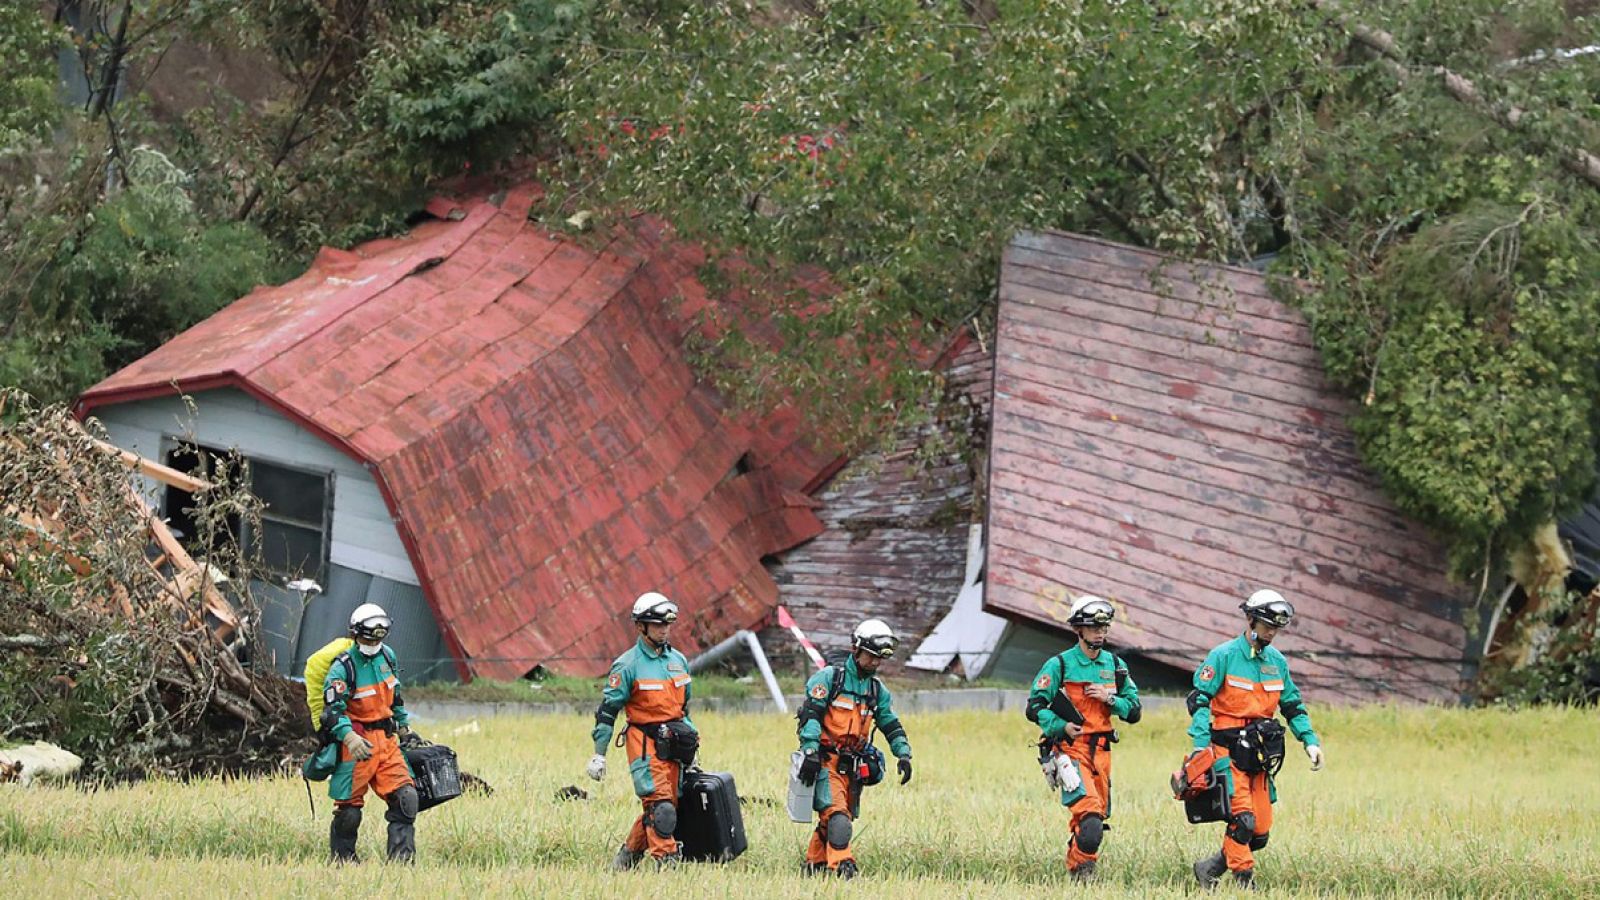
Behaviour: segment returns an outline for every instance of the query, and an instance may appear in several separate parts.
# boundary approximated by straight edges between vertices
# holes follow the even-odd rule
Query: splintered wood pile
[[[89,433],[62,408],[35,409],[22,394],[0,393],[0,647],[13,657],[0,671],[0,739],[46,738],[82,753],[97,774],[123,775],[146,771],[259,770],[281,765],[298,753],[308,730],[299,689],[273,673],[255,671],[239,661],[249,651],[249,561],[236,552],[229,523],[259,515],[259,504],[226,471],[214,485],[122,451]],[[132,485],[131,470],[191,493],[206,559],[194,559]],[[114,749],[117,758],[97,759],[96,750]]]

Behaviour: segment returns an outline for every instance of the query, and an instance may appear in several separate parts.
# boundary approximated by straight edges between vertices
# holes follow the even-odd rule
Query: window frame
[[[285,571],[271,565],[263,558],[262,571],[280,577],[309,577],[324,583],[331,566],[336,473],[334,469],[284,461],[271,455],[255,453],[241,447],[227,448],[164,433],[161,439],[161,454],[163,462],[170,465],[172,454],[191,450],[212,458],[225,457],[236,451],[251,469],[251,493],[261,499],[255,492],[255,466],[264,465],[321,479],[324,487],[321,522],[317,526],[321,536],[321,550],[316,572]],[[306,521],[274,514],[264,505],[261,515],[262,520],[278,525],[309,530],[313,525]],[[237,541],[248,552],[258,552],[261,535],[252,533],[244,523],[240,523]],[[162,517],[170,519],[172,512],[167,506],[172,493],[170,488],[162,493]]]

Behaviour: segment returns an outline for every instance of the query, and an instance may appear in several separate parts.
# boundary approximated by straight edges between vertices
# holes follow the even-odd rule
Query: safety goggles
[[[375,619],[358,624],[353,630],[358,637],[374,640],[379,640],[387,636],[390,631],[390,623],[386,620],[379,620]]]

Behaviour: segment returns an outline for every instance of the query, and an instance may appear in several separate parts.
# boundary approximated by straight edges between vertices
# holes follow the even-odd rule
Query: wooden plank
[[[1255,271],[1212,262],[1190,262],[1158,252],[1083,236],[1057,232],[1019,232],[1009,248],[1041,254],[1050,261],[1046,267],[1080,277],[1106,279],[1111,283],[1148,286],[1152,277],[1164,282],[1205,286],[1210,293],[1241,297],[1241,303],[1249,305],[1253,314],[1299,320],[1299,312],[1278,299],[1263,274]]]
[[[1252,352],[1269,351],[1273,357],[1299,362],[1316,359],[1314,339],[1306,324],[1232,314],[1228,310],[1187,299],[1125,289],[1027,267],[1010,268],[1000,287],[1001,309],[1012,302],[1060,312],[1095,306],[1117,309],[1171,325],[1170,335],[1241,348]]]
[[[1241,517],[1241,521],[1262,523],[1269,529],[1291,529],[1293,533],[1282,537],[1304,547],[1307,542],[1329,537],[1359,548],[1371,544],[1372,532],[1356,523],[1329,514],[1317,504],[1302,505],[1289,493],[1276,503],[1204,482],[1194,482],[1085,453],[1057,448],[1040,448],[1036,442],[1019,440],[1003,429],[996,432],[991,467],[1040,476],[1043,466],[1061,467],[1063,474],[1046,477],[1066,490],[1086,488],[1106,497],[1122,497],[1131,508],[1157,512],[1180,511],[1195,523],[1216,522],[1220,516]],[[1382,541],[1383,552],[1402,564],[1437,558],[1437,549],[1418,539],[1394,534]],[[1120,484],[1131,491],[1113,487]]]
[[[1299,520],[1303,523],[1307,512],[1360,525],[1378,537],[1406,542],[1406,552],[1434,551],[1439,559],[1444,558],[1421,531],[1371,493],[1319,472],[1298,480],[1292,470],[1270,465],[1248,468],[1249,459],[1230,458],[1228,466],[1200,463],[1168,451],[1166,446],[1152,440],[1153,449],[1146,449],[1136,440],[1118,440],[1074,434],[1018,416],[1007,414],[996,417],[994,447],[999,451],[1003,432],[1006,450],[1028,453],[1036,458],[1074,468],[1083,454],[1099,459],[1113,459],[1140,471],[1156,473],[1210,489],[1226,489],[1255,515],[1261,505],[1289,506],[1300,512]]]
[[[1071,495],[1067,505],[1116,524],[1133,536],[1148,535],[1166,542],[1192,544],[1254,561],[1321,576],[1328,569],[1354,571],[1356,580],[1377,575],[1385,580],[1390,589],[1375,592],[1391,603],[1455,626],[1462,611],[1447,580],[1440,574],[1429,580],[1422,569],[1380,554],[1369,545],[1352,545],[1341,542],[1316,540],[1315,534],[1302,534],[1296,539],[1286,531],[1263,523],[1205,514],[1193,520],[1170,509],[1153,510],[1140,507],[1131,501],[1138,495],[1102,492],[1097,484],[1093,488],[1070,486]],[[1014,495],[1010,501],[1034,515],[1050,516],[1049,509],[1059,504],[1032,498],[1039,479],[1032,474],[997,467],[991,475],[991,496]]]
[[[1174,541],[1158,542],[1147,533],[1119,528],[1120,522],[1103,520],[1076,507],[1034,502],[1019,493],[996,497],[990,513],[991,527],[997,530],[1009,528],[1060,545],[1069,540],[1074,553],[1094,555],[1151,571],[1181,573],[1184,581],[1204,583],[1234,598],[1234,606],[1255,587],[1271,586],[1293,599],[1303,615],[1375,640],[1394,633],[1399,622],[1407,623],[1417,652],[1433,656],[1460,654],[1465,643],[1465,631],[1459,624],[1417,613],[1398,603],[1386,602],[1366,592],[1368,585],[1330,584],[1288,566],[1255,563],[1227,552]]]
[[[1244,354],[1213,344],[1181,340],[1116,321],[1103,321],[1091,315],[1067,316],[1037,307],[1018,304],[1009,306],[998,322],[998,344],[1014,340],[1081,358],[1100,359],[1162,375],[1240,389],[1259,397],[1283,400],[1317,408],[1343,419],[1351,405],[1329,387],[1321,368],[1288,363],[1269,357]]]

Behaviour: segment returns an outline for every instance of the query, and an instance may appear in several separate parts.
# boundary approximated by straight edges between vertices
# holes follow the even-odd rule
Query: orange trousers
[[[365,794],[370,787],[380,798],[387,800],[397,790],[414,782],[396,738],[382,730],[370,729],[361,734],[373,745],[371,755],[366,760],[352,760],[344,748],[340,747],[340,762],[354,764],[348,798],[334,800],[337,807],[363,807]]]
[[[627,732],[627,750],[636,793],[641,798],[642,815],[634,822],[625,840],[625,845],[629,850],[637,852],[643,851],[653,858],[661,859],[677,852],[676,838],[658,834],[650,824],[652,807],[663,800],[677,806],[682,764],[659,759],[653,752],[647,754],[645,734],[637,728],[629,728]],[[653,741],[648,749],[654,750]]]
[[[843,815],[854,821],[851,799],[851,777],[839,768],[839,756],[835,755],[824,764],[822,775],[828,779],[830,795],[830,804],[818,813],[818,823],[810,839],[805,856],[807,864],[825,864],[828,869],[835,871],[842,862],[854,859],[853,852],[848,846],[842,849],[833,848],[826,839],[827,822],[835,815]]]
[[[1111,752],[1108,745],[1102,745],[1098,741],[1082,739],[1071,742],[1063,741],[1057,746],[1076,762],[1082,779],[1085,795],[1069,807],[1072,814],[1069,827],[1071,837],[1065,862],[1069,870],[1074,870],[1086,863],[1098,859],[1099,853],[1085,853],[1079,849],[1076,838],[1081,823],[1087,815],[1097,815],[1103,820],[1109,816],[1110,801]]]
[[[1254,835],[1258,842],[1268,835],[1273,821],[1270,780],[1264,771],[1249,776],[1230,763],[1232,790],[1230,798],[1230,813],[1236,816],[1244,812],[1252,812],[1255,818]],[[1229,871],[1240,872],[1253,870],[1254,864],[1253,852],[1249,845],[1232,839],[1224,832],[1223,851]]]

